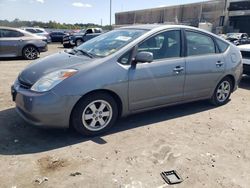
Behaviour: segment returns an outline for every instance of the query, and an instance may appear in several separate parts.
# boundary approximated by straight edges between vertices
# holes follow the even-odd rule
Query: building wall
[[[214,29],[219,25],[220,17],[224,15],[225,3],[226,0],[215,0],[211,1],[190,4],[174,6],[149,9],[132,11],[126,12],[116,13],[115,17],[116,19],[116,25],[138,24],[159,23],[178,23],[195,26],[198,26],[199,21],[204,21],[209,22],[213,24]]]

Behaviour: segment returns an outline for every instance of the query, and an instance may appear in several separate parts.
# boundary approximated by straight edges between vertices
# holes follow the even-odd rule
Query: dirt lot
[[[11,100],[10,87],[18,74],[30,61],[14,59],[10,60],[0,60],[0,166],[0,187],[6,188],[51,187],[73,187],[110,188],[114,187],[131,188],[149,188],[160,187],[194,188],[206,187],[210,188],[221,187],[230,188],[235,187],[249,187],[250,183],[250,77],[244,77],[239,89],[232,95],[231,100],[227,105],[215,108],[205,101],[171,107],[132,116],[119,121],[112,131],[101,137],[85,138],[74,132],[65,130],[42,130],[26,124],[17,114],[14,109],[14,104]],[[160,176],[160,172],[173,169],[177,170],[184,180],[181,184],[173,186],[166,185]],[[62,50],[57,44],[49,45],[49,52],[43,53],[42,57],[54,52]]]

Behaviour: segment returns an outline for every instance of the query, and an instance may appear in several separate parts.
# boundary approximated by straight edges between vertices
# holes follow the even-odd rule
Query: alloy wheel
[[[24,54],[26,58],[31,60],[36,58],[38,54],[37,49],[32,46],[28,46],[30,47],[26,47],[24,51]]]
[[[103,129],[108,125],[112,118],[113,112],[111,105],[106,101],[104,100],[96,100],[87,105],[82,114],[82,122],[85,128],[91,131],[98,131]]]
[[[229,82],[225,80],[225,81],[222,82],[219,86],[216,93],[217,100],[220,102],[223,102],[228,99],[229,95],[230,95],[231,87],[230,83]]]

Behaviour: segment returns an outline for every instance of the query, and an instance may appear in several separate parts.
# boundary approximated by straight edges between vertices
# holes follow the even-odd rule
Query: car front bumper
[[[66,40],[68,41],[63,41],[63,45],[69,45],[74,46],[75,44],[73,40]]]
[[[48,45],[44,45],[46,46],[38,47],[39,52],[42,53],[40,52],[44,52],[48,51]]]
[[[14,85],[11,88],[11,92],[13,101],[15,101],[16,105],[16,110],[21,117],[27,122],[33,125],[41,127],[65,128],[69,128],[70,119],[70,115],[73,108],[76,103],[80,97],[72,96],[60,96],[51,91],[40,93],[34,92],[29,89],[22,88],[22,86],[16,81]]]

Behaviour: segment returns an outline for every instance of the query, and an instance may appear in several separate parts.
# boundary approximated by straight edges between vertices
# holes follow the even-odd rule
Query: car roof
[[[6,29],[20,32],[26,35],[27,36],[33,36],[34,38],[35,35],[24,30],[23,29],[10,27],[0,26],[0,29]]]
[[[38,29],[44,31],[46,30],[44,28],[36,27],[21,27],[21,29],[36,29],[34,30]]]
[[[20,30],[18,28],[8,27],[4,26],[0,26],[0,29],[5,29],[16,30]]]
[[[17,31],[22,32],[24,32],[22,29],[10,27],[0,26],[0,29],[5,29]],[[25,33],[26,33],[26,32],[25,31]]]
[[[128,26],[117,28],[117,30],[122,29],[133,29],[144,30],[152,32],[161,32],[163,30],[170,29],[174,29],[178,28],[179,29],[188,29],[196,31],[212,36],[217,39],[221,40],[229,44],[231,44],[231,43],[225,40],[219,36],[214,34],[214,33],[207,31],[206,30],[195,27],[183,25],[179,25],[165,24],[145,24],[143,25],[134,25]]]
[[[196,27],[188,26],[184,25],[180,25],[164,24],[146,24],[142,25],[136,25],[121,27],[117,29],[134,29],[151,30],[161,30],[165,29],[178,28],[190,29],[199,30],[205,32],[203,31],[207,32],[204,30],[200,29]]]
[[[205,33],[206,33],[215,37],[218,38],[218,36],[214,34],[203,29],[202,29],[195,27],[183,25],[179,25],[165,24],[146,24],[144,25],[135,25],[123,27],[117,28],[120,29],[135,29],[151,31],[155,31],[155,32],[167,29],[173,29],[171,28],[176,29],[176,28],[183,29],[189,29],[199,31]]]

